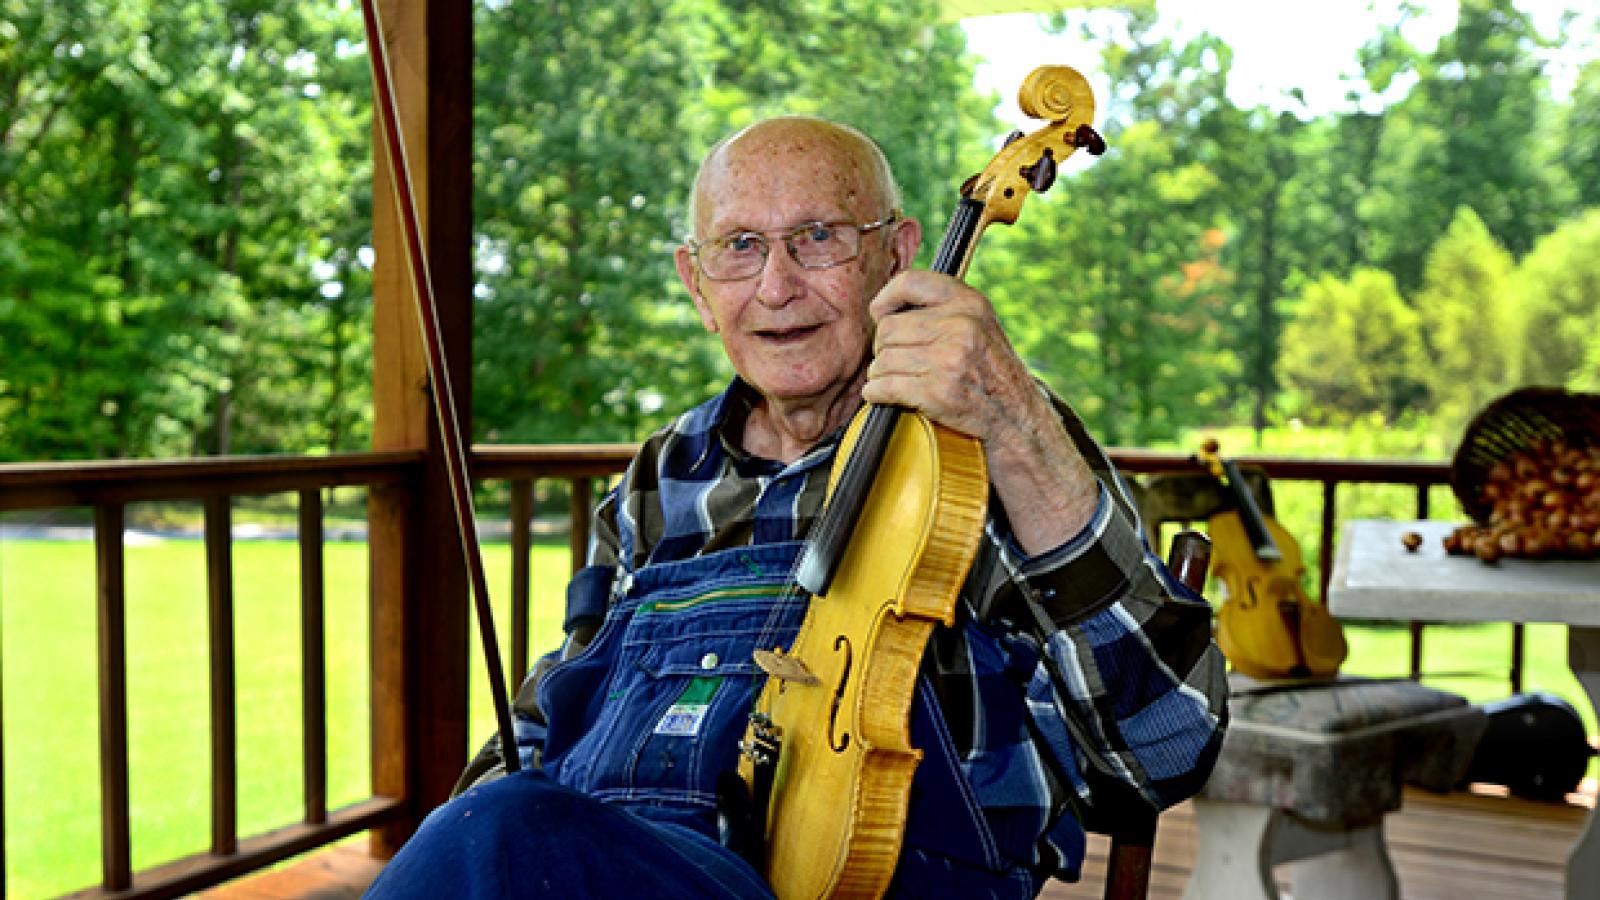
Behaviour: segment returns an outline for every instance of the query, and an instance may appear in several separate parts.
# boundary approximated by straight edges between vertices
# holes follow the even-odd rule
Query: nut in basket
[[[1489,563],[1503,557],[1536,558],[1592,558],[1600,556],[1600,395],[1571,393],[1553,388],[1523,388],[1493,402],[1470,422],[1452,463],[1451,485],[1462,506],[1477,524],[1458,528],[1444,540],[1447,552],[1475,556]]]

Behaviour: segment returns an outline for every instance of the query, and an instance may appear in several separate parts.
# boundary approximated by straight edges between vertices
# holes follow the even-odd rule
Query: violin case
[[[1480,705],[1489,716],[1489,724],[1478,745],[1462,781],[1504,785],[1516,797],[1545,801],[1561,801],[1567,793],[1576,790],[1585,774],[1591,756],[1596,752],[1589,744],[1581,718],[1571,705],[1556,695],[1541,692],[1522,694]]]

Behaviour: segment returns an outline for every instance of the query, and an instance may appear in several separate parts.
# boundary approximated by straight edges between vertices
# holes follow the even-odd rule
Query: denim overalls
[[[716,840],[716,784],[719,774],[735,768],[749,713],[765,677],[751,657],[758,644],[788,646],[804,615],[804,604],[792,603],[774,615],[774,603],[788,587],[800,542],[784,542],[735,548],[676,562],[653,564],[623,577],[612,589],[611,604],[599,633],[583,653],[551,670],[540,685],[539,698],[549,723],[542,768],[554,781],[651,821],[690,829]],[[920,680],[911,722],[913,745],[925,751],[914,778],[905,844],[891,896],[1032,897],[1040,883],[1031,873],[1003,859],[962,770],[926,677]]]

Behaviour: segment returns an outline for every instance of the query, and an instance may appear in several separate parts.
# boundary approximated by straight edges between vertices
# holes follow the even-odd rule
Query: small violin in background
[[[1212,572],[1224,589],[1225,597],[1218,611],[1217,643],[1236,670],[1251,677],[1268,679],[1334,675],[1349,652],[1341,626],[1321,604],[1312,601],[1301,586],[1305,568],[1297,543],[1277,521],[1264,514],[1234,461],[1221,459],[1217,441],[1207,440],[1198,456],[1234,500],[1233,507],[1211,517],[1207,526],[1213,545]]]

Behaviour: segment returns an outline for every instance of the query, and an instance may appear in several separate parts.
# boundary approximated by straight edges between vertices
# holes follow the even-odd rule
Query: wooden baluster
[[[592,523],[593,489],[593,477],[580,477],[571,479],[572,488],[570,509],[571,519],[571,532],[569,539],[571,569],[575,573],[587,563],[588,537]]]
[[[529,648],[531,565],[531,529],[535,506],[532,479],[516,479],[511,484],[510,524],[511,562],[511,665],[510,680],[514,691],[529,670]]]
[[[1332,480],[1323,480],[1323,505],[1321,517],[1321,532],[1319,538],[1319,602],[1326,606],[1328,590],[1333,565],[1337,515],[1337,482]]]
[[[1408,624],[1410,642],[1409,677],[1414,681],[1420,681],[1422,664],[1424,623],[1412,619]],[[1429,511],[1429,485],[1419,483],[1417,487],[1416,510],[1416,519],[1427,520]]]
[[[1512,625],[1511,638],[1511,652],[1512,656],[1509,677],[1511,694],[1521,694],[1523,687],[1523,679],[1525,660],[1525,624],[1519,622]]]
[[[212,854],[230,855],[237,852],[237,750],[236,740],[233,582],[231,558],[231,499],[226,496],[212,496],[204,502],[204,535],[208,586],[212,788]]]
[[[100,737],[102,884],[108,893],[125,890],[132,886],[131,868],[127,717],[127,670],[125,617],[124,508],[120,503],[96,506],[94,535],[96,547]]]
[[[320,490],[306,489],[299,492],[298,527],[301,584],[300,599],[301,621],[303,771],[304,821],[309,824],[321,824],[327,821],[326,667],[323,511]]]
[[[3,729],[0,729],[0,897],[7,897],[6,860],[5,794],[4,787],[5,778]],[[4,723],[3,703],[4,679],[0,677],[0,723]],[[4,553],[4,518],[0,515],[0,553]],[[3,649],[0,649],[0,673],[4,672],[3,657]],[[4,609],[3,589],[0,589],[0,610]],[[3,584],[4,571],[0,568],[0,584]],[[3,640],[0,640],[0,647],[3,647]]]

